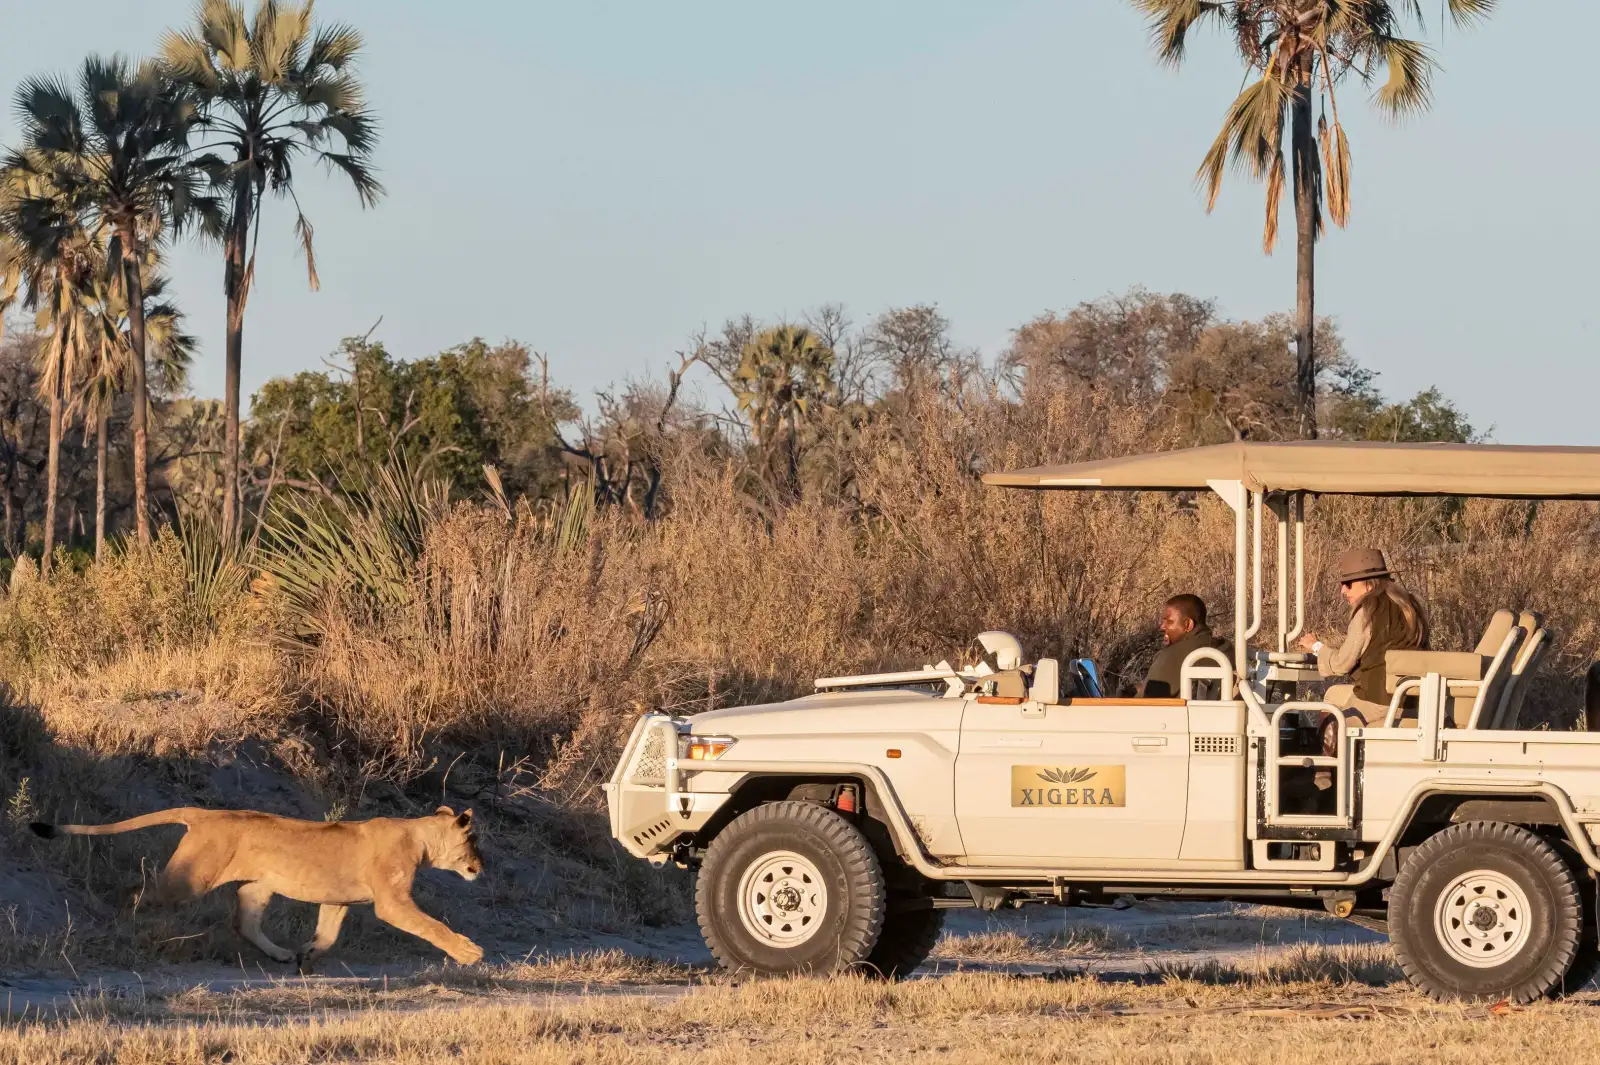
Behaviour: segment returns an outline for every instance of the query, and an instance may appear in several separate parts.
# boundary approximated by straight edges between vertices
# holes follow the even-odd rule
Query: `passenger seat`
[[[1455,652],[1415,650],[1392,650],[1385,654],[1386,687],[1392,694],[1404,680],[1418,678],[1430,673],[1438,673],[1448,682],[1452,698],[1452,716],[1456,722],[1464,721],[1474,705],[1490,665],[1518,618],[1510,609],[1500,609],[1494,613],[1472,652]]]

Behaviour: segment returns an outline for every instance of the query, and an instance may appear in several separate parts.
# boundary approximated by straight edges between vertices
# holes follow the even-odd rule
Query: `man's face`
[[[1166,606],[1163,611],[1159,625],[1165,644],[1170,645],[1180,640],[1193,630],[1195,622],[1184,616],[1175,606]]]

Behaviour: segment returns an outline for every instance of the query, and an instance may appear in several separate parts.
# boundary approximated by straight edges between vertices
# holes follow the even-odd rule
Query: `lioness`
[[[410,893],[418,866],[452,870],[470,881],[477,877],[483,865],[472,829],[472,812],[441,806],[430,816],[408,819],[380,818],[357,822],[311,822],[256,812],[174,808],[102,826],[32,823],[32,831],[47,839],[61,834],[110,835],[159,825],[182,824],[189,829],[146,897],[160,903],[195,899],[227,883],[239,882],[236,927],[240,934],[278,962],[297,961],[302,970],[334,944],[349,905],[371,902],[379,919],[434,944],[460,964],[472,964],[484,957],[481,947],[418,909]],[[276,894],[321,906],[315,935],[295,954],[272,942],[262,933],[261,920],[269,901]]]

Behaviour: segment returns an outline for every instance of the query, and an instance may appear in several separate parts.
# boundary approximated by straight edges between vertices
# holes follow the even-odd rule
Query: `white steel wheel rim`
[[[795,947],[807,941],[822,927],[828,903],[827,887],[820,872],[810,860],[792,851],[774,851],[763,855],[750,864],[740,881],[737,894],[739,917],[746,930],[758,939],[777,947]]]
[[[1521,887],[1507,875],[1493,870],[1475,870],[1457,877],[1441,894],[1434,913],[1435,932],[1440,942],[1456,961],[1473,968],[1494,968],[1509,962],[1527,945],[1534,925],[1527,896]]]

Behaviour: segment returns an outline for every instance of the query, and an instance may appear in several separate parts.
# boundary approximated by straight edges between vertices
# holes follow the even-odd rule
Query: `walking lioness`
[[[237,932],[277,961],[297,961],[303,970],[334,944],[349,905],[371,902],[379,919],[434,944],[460,964],[472,964],[484,957],[481,947],[418,909],[410,891],[419,866],[453,870],[470,882],[478,876],[483,864],[472,828],[472,812],[440,807],[430,816],[408,819],[379,818],[357,822],[311,822],[256,812],[175,808],[101,826],[34,823],[30,826],[38,836],[115,834],[159,825],[184,824],[188,830],[146,898],[162,903],[195,899],[227,883],[238,882]],[[273,895],[321,905],[315,936],[295,955],[264,936],[261,919]]]

